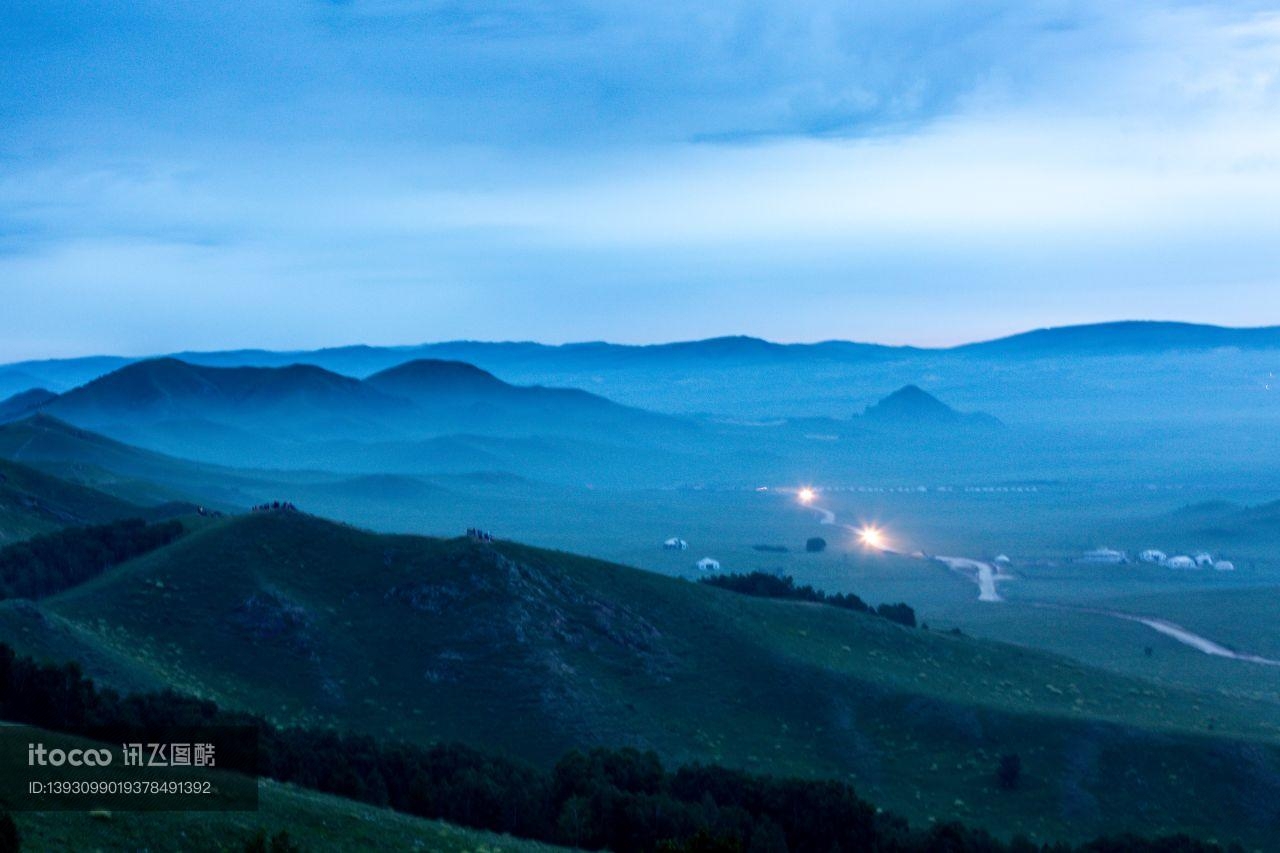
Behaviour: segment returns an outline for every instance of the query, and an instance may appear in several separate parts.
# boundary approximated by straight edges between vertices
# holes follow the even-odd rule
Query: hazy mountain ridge
[[[1280,349],[1280,326],[1238,328],[1170,321],[1120,321],[1109,323],[1042,328],[1000,338],[953,347],[953,351],[986,355],[1004,355],[1021,354],[1040,357],[1064,354],[1111,354],[1224,348],[1259,349]]]
[[[1280,349],[1280,326],[1237,328],[1163,321],[1121,321],[1034,330],[989,340],[946,347],[899,346],[837,340],[808,343],[777,343],[749,336],[731,336],[692,341],[639,345],[587,342],[553,345],[534,342],[490,342],[463,340],[400,346],[354,345],[307,350],[268,350],[184,351],[167,356],[189,363],[215,367],[278,367],[302,362],[351,376],[368,376],[414,359],[442,359],[470,362],[488,370],[516,367],[553,372],[691,363],[733,365],[809,361],[851,362],[925,358],[956,354],[968,356],[1037,357],[1201,350],[1219,348]],[[0,366],[0,393],[14,393],[40,385],[62,392],[146,357],[94,356],[90,357],[25,361]]]
[[[43,407],[54,415],[125,412],[160,417],[190,417],[193,411],[232,413],[243,411],[258,415],[274,414],[276,409],[288,409],[287,415],[294,416],[303,408],[315,413],[336,415],[354,410],[392,410],[402,403],[356,380],[312,365],[298,364],[274,368],[210,368],[167,358],[132,363],[70,391]]]
[[[42,407],[57,398],[57,394],[42,388],[34,388],[27,391],[17,393],[0,402],[0,423],[19,419],[35,412]]]
[[[884,425],[946,427],[1002,427],[1001,422],[993,416],[979,412],[965,413],[957,410],[912,383],[903,387],[865,409],[860,420]]]
[[[14,405],[31,400],[23,411],[39,410],[62,418],[142,417],[197,420],[230,415],[236,420],[275,418],[272,427],[277,429],[298,417],[386,420],[407,416],[412,403],[414,420],[424,415],[442,417],[449,408],[470,407],[470,415],[479,415],[475,408],[488,405],[563,416],[604,415],[619,419],[630,416],[675,424],[674,419],[652,416],[579,389],[512,385],[477,367],[463,362],[428,359],[410,360],[360,380],[313,365],[296,364],[280,367],[207,367],[166,357],[127,365],[61,395],[30,393],[14,401]]]
[[[591,428],[631,428],[640,427],[677,429],[690,426],[673,418],[622,405],[580,389],[517,385],[504,382],[492,374],[466,362],[432,359],[416,359],[374,374],[363,380],[367,385],[411,402],[418,406],[422,416],[438,430],[459,431],[507,431],[531,434],[541,432],[578,433]]]
[[[589,481],[610,478],[606,473],[593,478],[589,472],[612,459],[622,459],[621,447],[653,446],[697,435],[698,426],[687,420],[627,407],[578,389],[512,385],[470,364],[438,360],[413,360],[360,381],[310,364],[268,368],[191,365],[173,358],[132,363],[37,406],[36,413],[166,455],[198,461],[202,465],[343,472],[348,474],[507,471],[524,476],[563,473]],[[642,458],[632,458],[631,467],[644,464]]]

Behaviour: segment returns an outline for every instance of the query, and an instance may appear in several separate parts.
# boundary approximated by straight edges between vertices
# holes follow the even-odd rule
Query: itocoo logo
[[[44,744],[28,743],[28,766],[107,766],[113,761],[110,749],[47,749]]]

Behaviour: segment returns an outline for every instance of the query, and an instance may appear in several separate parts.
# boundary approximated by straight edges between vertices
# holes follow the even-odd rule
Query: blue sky
[[[782,340],[853,339],[942,345],[1045,325],[1127,318],[1165,318],[1244,325],[1280,322],[1280,3],[1105,1],[739,2],[422,2],[403,0],[229,3],[3,3],[0,24],[0,360],[106,352],[141,354],[188,348],[394,343],[457,338],[652,341],[746,333]]]

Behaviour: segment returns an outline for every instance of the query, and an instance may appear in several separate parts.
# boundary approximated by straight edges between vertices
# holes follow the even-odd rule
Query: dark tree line
[[[624,853],[742,851],[761,853],[867,851],[951,851],[955,853],[1071,853],[1069,846],[1038,847],[1024,840],[1006,844],[979,830],[952,823],[914,832],[902,818],[878,811],[842,782],[774,778],[705,764],[666,770],[655,753],[626,749],[569,753],[551,771],[454,743],[427,747],[317,729],[279,728],[252,714],[219,710],[215,704],[170,692],[124,695],[93,685],[74,664],[59,666],[37,663],[0,644],[0,719],[113,741],[112,733],[161,726],[245,725],[257,728],[259,744],[256,756],[232,752],[220,765],[428,818],[546,842]],[[1149,840],[1127,837],[1098,840],[1077,849],[1081,853],[1208,853],[1220,848],[1181,836]]]
[[[797,586],[791,576],[781,576],[757,571],[744,574],[723,574],[713,575],[700,579],[703,583],[743,594],[759,597],[787,599],[819,603],[863,613],[877,615],[908,627],[915,627],[917,623],[914,610],[905,603],[882,604],[874,608],[854,593],[828,594],[809,585]]]
[[[54,594],[91,579],[116,565],[169,544],[184,533],[183,525],[176,520],[150,524],[140,519],[127,519],[106,524],[68,529],[38,536],[0,549],[0,598],[39,598]]]

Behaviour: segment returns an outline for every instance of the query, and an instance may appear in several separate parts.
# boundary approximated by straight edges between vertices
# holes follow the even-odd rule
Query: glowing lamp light
[[[883,532],[878,528],[871,526],[865,526],[858,531],[858,536],[863,545],[879,550],[883,550],[885,546],[885,537]]]
[[[806,505],[812,503],[816,497],[816,493],[814,489],[806,487],[800,489],[797,493],[797,498],[799,502]]]

